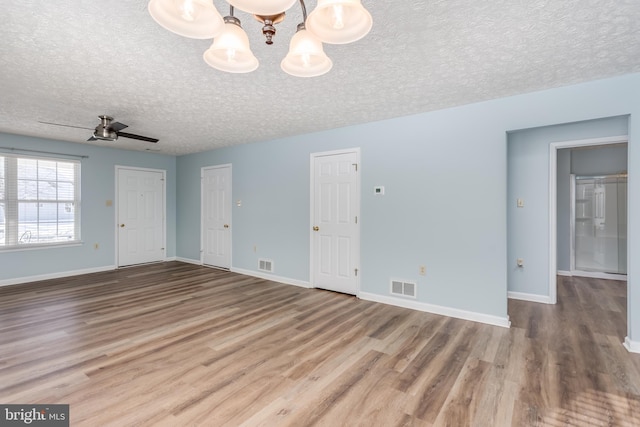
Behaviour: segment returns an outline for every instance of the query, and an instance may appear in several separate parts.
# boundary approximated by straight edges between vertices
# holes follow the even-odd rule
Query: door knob
[[[228,224],[224,224],[224,228],[229,228],[229,225]]]
[[[120,224],[120,226],[121,228],[125,227],[125,224]]]
[[[315,231],[319,231],[319,227],[317,226],[313,226],[313,230]]]

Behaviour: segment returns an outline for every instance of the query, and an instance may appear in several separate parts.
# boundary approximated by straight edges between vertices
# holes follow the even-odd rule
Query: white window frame
[[[7,154],[0,151],[0,161],[4,163],[4,171],[5,189],[4,194],[0,194],[0,203],[5,207],[0,215],[4,215],[5,227],[5,237],[0,243],[0,252],[71,246],[81,244],[81,229],[80,225],[81,215],[81,192],[80,188],[81,178],[81,161],[72,159],[52,157]],[[20,159],[74,164],[74,193],[73,200],[59,198],[42,200],[38,198],[31,200],[18,199],[18,163]],[[71,203],[74,211],[73,218],[73,240],[46,242],[37,241],[32,243],[21,241],[19,230],[19,211],[18,207],[21,202],[36,203]]]

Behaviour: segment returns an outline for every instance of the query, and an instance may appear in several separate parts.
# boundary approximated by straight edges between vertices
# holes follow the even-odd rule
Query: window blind
[[[2,155],[0,159],[0,250],[21,247],[75,243],[80,241],[80,162],[72,160],[49,158]]]

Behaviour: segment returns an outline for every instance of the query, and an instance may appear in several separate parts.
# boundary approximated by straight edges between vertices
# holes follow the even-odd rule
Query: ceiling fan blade
[[[109,128],[114,131],[117,132],[128,127],[129,126],[118,122],[114,122],[110,124]]]
[[[80,129],[93,130],[93,128],[89,128],[85,127],[70,125],[63,124],[50,122],[40,121],[37,122],[44,124],[59,126],[64,127],[76,128]]]
[[[119,137],[125,137],[127,138],[140,140],[149,142],[156,143],[160,140],[157,139],[143,136],[127,133],[121,132],[116,132]]]

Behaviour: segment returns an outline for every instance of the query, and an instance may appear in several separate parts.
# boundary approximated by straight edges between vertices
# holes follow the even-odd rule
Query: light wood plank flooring
[[[628,353],[620,343],[626,334],[626,283],[580,278],[559,278],[559,303],[555,306],[509,300],[510,329],[496,327],[388,306],[322,290],[306,289],[177,262],[166,263],[0,288],[0,403],[70,403],[71,426],[313,426],[640,426],[640,355]]]

